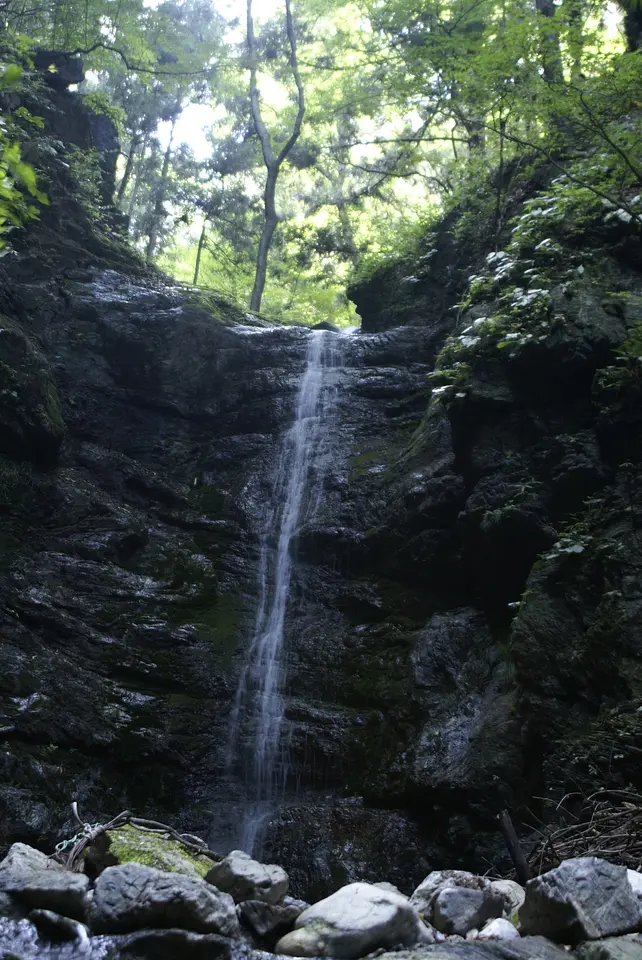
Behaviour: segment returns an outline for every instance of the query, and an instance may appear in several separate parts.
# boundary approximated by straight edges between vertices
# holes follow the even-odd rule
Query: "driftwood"
[[[503,810],[498,817],[502,833],[505,843],[514,865],[519,884],[525,885],[528,880],[531,879],[532,873],[514,827],[511,817],[507,810]]]
[[[82,829],[76,836],[57,845],[53,858],[64,864],[67,868],[78,872],[82,870],[82,856],[84,851],[100,837],[108,832],[129,825],[142,832],[155,833],[177,841],[192,855],[206,857],[217,863],[221,860],[220,856],[208,848],[204,840],[190,834],[180,833],[169,826],[160,822],[136,817],[129,811],[124,811],[106,824],[86,824],[79,815],[77,802],[73,802],[71,806],[74,819]]]
[[[565,859],[586,856],[595,856],[637,871],[642,867],[642,796],[627,790],[602,790],[587,796],[576,793],[567,794],[556,807],[556,815],[564,824],[539,828],[540,839],[527,859],[534,874],[543,873],[557,866]]]

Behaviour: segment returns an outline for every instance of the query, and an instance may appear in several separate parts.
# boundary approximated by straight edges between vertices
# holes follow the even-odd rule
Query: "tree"
[[[289,64],[296,87],[297,110],[292,132],[280,150],[275,153],[271,137],[263,118],[258,83],[258,54],[252,10],[252,0],[247,0],[247,42],[249,58],[251,112],[255,131],[260,143],[267,174],[264,193],[264,221],[257,254],[255,279],[249,305],[250,310],[260,312],[266,278],[268,258],[272,241],[278,222],[276,203],[276,187],[282,165],[299,138],[305,113],[305,97],[297,59],[297,43],[291,8],[291,0],[285,0],[286,30],[290,53]]]

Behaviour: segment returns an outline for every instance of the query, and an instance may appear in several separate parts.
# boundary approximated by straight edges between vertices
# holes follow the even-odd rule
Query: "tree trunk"
[[[148,242],[146,248],[146,260],[152,261],[155,254],[164,212],[164,206],[165,192],[171,157],[172,145],[176,121],[175,119],[172,124],[169,141],[164,156],[160,180],[156,194],[152,222],[148,236]]]
[[[624,18],[624,28],[629,52],[634,52],[642,48],[642,8],[638,5],[627,11]]]
[[[247,41],[250,63],[250,104],[255,131],[260,142],[267,174],[264,196],[264,211],[265,217],[256,260],[256,274],[249,307],[254,313],[260,311],[262,297],[266,279],[268,257],[271,244],[278,221],[275,198],[277,180],[281,166],[299,137],[305,112],[304,91],[298,67],[296,37],[291,9],[291,0],[285,0],[286,22],[286,32],[290,49],[289,65],[297,90],[297,113],[291,135],[279,153],[275,156],[270,135],[262,116],[260,98],[257,79],[258,65],[258,55],[252,13],[252,0],[247,0]]]
[[[249,306],[250,311],[259,313],[266,281],[268,256],[272,240],[278,221],[275,200],[275,193],[278,174],[278,167],[268,171],[264,197],[265,207],[265,218],[257,254],[255,279]]]
[[[139,190],[142,180],[142,173],[145,162],[145,155],[147,148],[148,137],[145,137],[137,166],[132,191],[130,197],[127,213],[130,221],[134,214]]]
[[[562,83],[564,78],[559,34],[552,24],[542,30],[542,57],[543,77],[550,83]],[[535,0],[536,10],[549,21],[553,19],[556,9],[553,0]]]
[[[202,253],[204,247],[207,227],[207,220],[205,218],[199,240],[196,259],[193,283],[195,287],[198,283]]]
[[[116,203],[119,207],[122,202],[134,168],[134,164],[138,147],[141,142],[141,135],[134,135],[131,140],[125,168],[118,190],[116,199]]]

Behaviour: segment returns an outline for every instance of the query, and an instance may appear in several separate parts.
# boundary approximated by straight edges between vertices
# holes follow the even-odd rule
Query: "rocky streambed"
[[[205,848],[195,851],[196,837],[182,842],[157,831],[126,825],[108,832],[87,828],[65,863],[64,853],[52,858],[26,845],[15,843],[0,865],[0,957],[13,960],[85,958],[89,960],[174,960],[232,960],[259,960],[269,955],[350,960],[371,956],[418,960],[423,957],[479,960],[561,960],[570,954],[578,960],[634,960],[642,956],[642,874],[594,857],[575,858],[528,882],[525,889],[511,879],[491,879],[460,870],[433,871],[408,895],[389,882],[352,882],[312,905],[288,896],[289,878],[283,867],[260,863],[239,850],[221,858]]]

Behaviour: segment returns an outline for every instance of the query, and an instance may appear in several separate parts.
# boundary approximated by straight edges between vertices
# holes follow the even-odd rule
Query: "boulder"
[[[313,957],[317,956],[334,957],[344,960],[361,957],[377,949],[413,945],[419,943],[434,943],[438,937],[433,930],[424,924],[405,896],[365,883],[352,883],[302,912],[295,922],[295,929],[280,939],[276,945],[275,952],[292,956]]]
[[[525,891],[523,887],[515,881],[507,879],[499,879],[501,880],[491,881],[491,888],[499,893],[504,897],[505,903],[505,913],[510,916],[521,907],[525,899]]]
[[[9,870],[0,877],[0,889],[32,909],[49,910],[80,921],[85,920],[88,904],[89,881],[86,876],[65,871],[60,872],[51,870],[35,871],[23,873]]]
[[[18,842],[11,846],[6,856],[0,863],[0,881],[8,872],[17,873],[34,873],[46,870],[59,871],[65,871],[65,867],[38,850],[23,843]]]
[[[118,943],[118,957],[138,960],[142,957],[158,960],[175,960],[179,957],[183,960],[232,960],[232,941],[215,934],[198,934],[186,930],[173,928],[162,930],[143,930],[129,935]]]
[[[578,960],[642,960],[642,940],[638,937],[615,937],[596,942],[582,944],[573,954]]]
[[[88,943],[89,939],[87,928],[80,922],[49,910],[35,909],[29,913],[28,918],[34,925],[40,934],[53,941],[75,941],[78,946]]]
[[[130,825],[126,825],[102,836],[89,849],[85,857],[85,861],[95,873],[101,872],[104,867],[133,862],[167,872],[173,872],[195,877],[204,877],[212,865],[212,860],[203,856],[193,856],[179,842],[161,834],[141,831]]]
[[[8,920],[23,920],[27,914],[27,908],[16,899],[9,894],[4,893],[0,893],[0,918],[4,918]]]
[[[465,871],[455,870],[444,870],[431,872],[415,890],[409,901],[427,921],[432,922],[442,933],[465,935],[470,929],[482,927],[487,920],[502,916],[506,902],[503,894],[493,889],[492,884],[484,878]]]
[[[237,908],[239,919],[256,934],[260,937],[272,936],[277,937],[281,936],[291,929],[296,919],[301,913],[303,909],[293,904],[271,904],[258,900],[247,900],[240,903]]]
[[[468,887],[446,886],[440,890],[434,901],[432,920],[436,929],[445,934],[464,936],[472,929],[481,929],[488,920],[502,916],[504,908],[504,898],[498,893],[493,891],[488,884],[486,888],[476,889]]]
[[[520,934],[512,923],[504,918],[496,918],[489,921],[477,935],[477,940],[503,940],[520,939]]]
[[[568,859],[558,867],[528,882],[525,901],[519,911],[520,927],[523,933],[541,935],[565,943],[576,944],[583,940],[592,940],[635,931],[640,928],[642,919],[640,903],[629,882],[626,868],[594,857]]]
[[[541,937],[528,937],[509,940],[448,942],[419,950],[406,950],[380,954],[376,960],[569,960],[569,953]]]
[[[206,875],[206,881],[232,896],[237,903],[246,900],[259,900],[273,904],[279,903],[287,893],[289,881],[287,873],[280,866],[263,864],[254,860],[247,854],[242,851],[237,850],[231,852],[226,858],[212,867]]]
[[[239,938],[240,930],[232,898],[201,880],[180,874],[163,872],[136,863],[106,868],[97,880],[89,921],[92,931],[98,933],[126,933],[145,927],[180,927],[200,933],[215,933]]]

